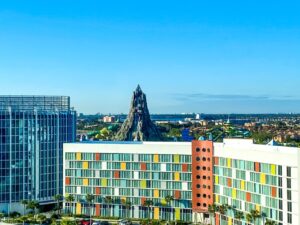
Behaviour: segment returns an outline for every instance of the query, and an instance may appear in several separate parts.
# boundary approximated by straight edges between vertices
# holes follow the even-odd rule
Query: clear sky
[[[150,112],[157,113],[201,112],[208,113],[239,113],[300,112],[300,1],[240,1],[201,1],[181,1],[171,0],[133,1],[45,0],[27,1],[2,0],[0,4],[0,94],[70,95],[72,104],[79,112],[90,113],[100,112],[105,113],[127,113],[132,92],[139,83],[147,95]]]

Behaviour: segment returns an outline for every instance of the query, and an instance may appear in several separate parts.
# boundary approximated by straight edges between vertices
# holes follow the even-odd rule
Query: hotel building
[[[223,143],[214,143],[210,141],[176,142],[92,142],[64,144],[64,196],[71,194],[76,198],[74,202],[65,204],[65,209],[77,214],[88,214],[90,208],[85,199],[86,193],[95,195],[91,212],[96,216],[105,216],[175,220],[212,223],[217,225],[246,224],[263,224],[268,219],[281,225],[294,224],[299,224],[299,195],[298,191],[299,183],[299,149],[295,148],[253,144],[252,140],[230,139],[225,139]],[[255,210],[262,216],[250,220],[248,215],[251,211]],[[211,205],[221,206],[224,210],[216,210],[214,214],[208,210]],[[171,201],[167,196],[172,196]]]
[[[75,141],[76,135],[76,113],[70,107],[70,98],[62,96],[0,96],[0,201],[0,211],[7,213],[14,211],[23,212],[23,207],[20,202],[23,200],[36,200],[42,205],[54,203],[53,197],[54,195],[63,193],[63,143]]]

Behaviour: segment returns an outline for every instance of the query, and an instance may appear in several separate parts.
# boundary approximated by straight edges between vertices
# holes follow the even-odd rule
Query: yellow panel
[[[174,161],[175,163],[179,163],[180,159],[179,161],[180,158],[178,154],[177,154],[175,155],[174,156]]]
[[[241,183],[241,190],[245,190],[245,181],[242,180]]]
[[[159,208],[155,207],[154,210],[154,219],[158,220],[159,218]]]
[[[232,198],[235,199],[236,199],[237,192],[236,189],[232,189]]]
[[[154,197],[157,198],[159,197],[159,190],[155,189],[154,192]]]
[[[228,217],[228,225],[232,225],[232,218],[230,217]]]
[[[260,212],[260,205],[256,205],[256,210]]]
[[[146,180],[142,180],[141,183],[141,188],[146,188]]]
[[[180,179],[180,173],[179,172],[175,172],[174,176],[174,180],[177,181],[181,180]]]
[[[231,167],[231,159],[228,158],[227,161],[227,167]]]
[[[154,162],[159,162],[159,158],[158,154],[155,154],[154,157]]]
[[[83,169],[88,169],[89,167],[89,163],[87,162],[83,162]]]
[[[124,162],[121,163],[121,168],[122,170],[126,170],[126,163]]]
[[[84,186],[88,186],[89,184],[89,182],[87,178],[83,179],[83,184]]]
[[[276,165],[271,165],[271,173],[272,175],[276,175]]]
[[[76,154],[76,160],[81,160],[81,154],[82,153],[78,152]]]
[[[76,214],[81,214],[81,203],[76,203]]]
[[[102,187],[106,187],[107,185],[107,179],[106,178],[102,178],[101,181],[101,185]]]
[[[218,203],[219,203],[219,195],[215,195],[215,202]]]
[[[216,174],[215,179],[215,184],[219,184],[219,178]]]
[[[266,184],[266,175],[262,173],[260,177],[260,183],[262,184]]]
[[[126,202],[126,197],[121,197],[121,202]]]
[[[180,220],[180,208],[175,208],[175,218],[176,220]]]

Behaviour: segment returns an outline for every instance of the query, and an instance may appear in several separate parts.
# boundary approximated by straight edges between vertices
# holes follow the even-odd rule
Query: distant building
[[[104,116],[103,118],[103,122],[106,123],[114,123],[115,121],[115,116]]]
[[[195,118],[196,120],[200,120],[201,116],[200,114],[196,114]]]
[[[40,205],[54,204],[54,195],[63,193],[63,143],[76,141],[76,112],[70,108],[70,97],[60,96],[0,96],[0,161],[1,165],[0,170],[0,211],[8,213],[14,211],[23,212],[23,207],[20,202],[23,200],[34,200],[38,201]]]

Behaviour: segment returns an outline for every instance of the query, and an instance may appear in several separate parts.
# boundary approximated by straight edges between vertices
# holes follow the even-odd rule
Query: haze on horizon
[[[300,77],[300,1],[276,2],[253,1],[249,2],[233,1],[229,2],[219,1],[210,2],[196,1],[153,1],[149,2],[139,1],[73,1],[69,0],[35,1],[19,1],[11,0],[1,2],[0,13],[0,95],[71,95],[71,102],[78,112],[89,113],[128,113],[132,93],[139,83],[146,94],[150,113],[175,113],[190,112],[213,113],[279,113],[300,112],[300,95],[299,91]]]

